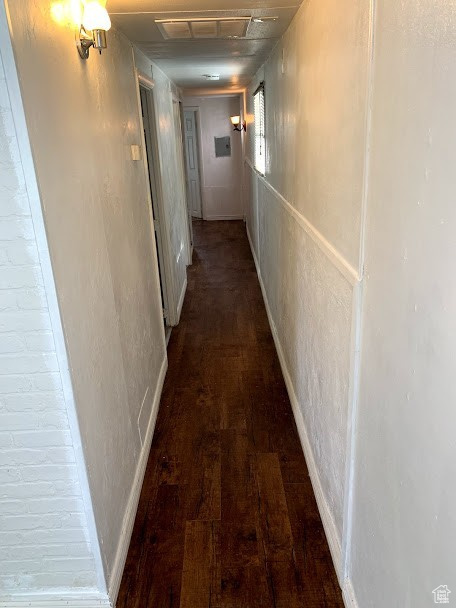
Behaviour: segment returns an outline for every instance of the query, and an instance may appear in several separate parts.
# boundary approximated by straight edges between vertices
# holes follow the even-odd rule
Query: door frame
[[[183,116],[182,103],[179,97],[173,94],[172,99],[173,107],[173,117],[175,122],[176,147],[176,153],[178,156],[178,162],[181,175],[181,181],[183,186],[182,191],[185,210],[187,229],[186,247],[187,259],[187,266],[192,264],[193,248],[193,231],[191,221],[191,217],[188,213],[188,188],[186,172],[185,143],[183,137],[183,125],[182,118]],[[177,107],[177,112],[174,111]],[[179,123],[176,124],[176,119]]]
[[[183,165],[186,200],[187,216],[189,236],[189,246],[190,260],[189,265],[192,265],[193,253],[193,243],[194,239],[193,230],[192,217],[190,209],[190,195],[189,182],[187,174],[187,153],[185,135],[185,118],[184,113],[185,109],[181,100],[180,102],[179,100],[182,145],[183,153]]]
[[[183,112],[188,111],[194,112],[195,116],[195,122],[197,141],[196,140],[197,148],[198,164],[200,185],[201,205],[201,219],[205,221],[205,205],[203,189],[204,177],[204,169],[202,161],[201,146],[202,136],[200,106],[191,106],[183,105]],[[185,167],[185,174],[187,186],[189,181],[187,169],[187,164]],[[192,213],[190,209],[190,218]]]
[[[164,312],[166,326],[174,326],[178,323],[177,314],[177,300],[174,285],[174,277],[172,265],[172,252],[169,232],[166,219],[159,162],[159,149],[157,133],[156,118],[153,91],[155,84],[154,80],[136,68],[136,80],[138,112],[141,128],[142,158],[147,185],[149,183],[149,170],[150,172],[150,187],[147,187],[147,200],[150,217],[150,226],[154,245],[153,252],[157,265],[157,290],[160,295],[160,288],[166,293],[164,305],[168,307]],[[141,105],[141,95],[140,88],[144,89],[147,94],[150,139],[152,149],[150,153],[155,162],[149,163],[147,156]],[[160,235],[160,243],[157,242],[156,233],[156,227],[153,215],[153,199],[156,203]],[[157,258],[157,245],[161,250],[163,266],[163,273],[161,273],[162,284],[160,287],[160,277],[159,268],[160,262]],[[163,332],[165,336],[165,328],[163,323]]]

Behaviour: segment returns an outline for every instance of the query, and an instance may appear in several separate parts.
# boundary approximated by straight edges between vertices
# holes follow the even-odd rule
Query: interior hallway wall
[[[371,150],[367,212],[360,399],[354,499],[351,578],[359,608],[424,608],[435,605],[432,591],[442,584],[451,589],[450,606],[456,599],[456,496],[454,483],[456,473],[455,408],[456,285],[454,263],[456,256],[455,160],[456,156],[456,15],[454,2],[436,3],[429,0],[379,1],[376,8]]]
[[[113,28],[108,35],[108,48],[101,56],[92,50],[88,62],[81,61],[75,48],[73,27],[52,22],[49,3],[28,1],[7,3],[15,56],[40,194],[64,332],[105,577],[112,597],[119,583],[145,465],[166,364],[166,354],[155,248],[148,197],[148,184],[143,163],[131,161],[130,145],[142,143],[134,60],[131,44]],[[172,106],[171,85],[163,74],[159,72],[155,93],[163,150],[168,139],[176,141],[168,108]],[[185,283],[185,260],[182,256],[183,222],[171,221],[172,241],[175,245],[176,285]],[[164,168],[163,189],[172,194],[180,178],[165,158],[160,158]],[[171,218],[181,203],[170,194],[166,200]]]
[[[352,312],[356,307],[359,278],[360,232],[363,198],[369,53],[369,4],[360,0],[348,4],[330,0],[309,0],[304,3],[287,31],[246,92],[247,131],[244,194],[247,200],[247,225],[264,291],[271,321],[320,509],[336,567],[341,577],[347,454],[347,432],[350,416],[352,367],[354,357],[353,334],[357,319]],[[253,167],[253,92],[263,79],[265,83],[266,131],[266,172],[263,177]]]
[[[242,158],[241,133],[234,131],[230,121],[230,116],[240,115],[240,96],[214,96],[196,97],[184,96],[184,108],[199,108],[198,127],[200,138],[200,158],[201,162],[200,173],[203,210],[203,219],[209,220],[240,219],[244,217],[243,204],[241,197],[241,182]],[[231,140],[231,157],[216,157],[215,152],[214,137],[224,137],[229,136]]]
[[[65,358],[59,350],[62,334],[57,312],[40,204],[32,164],[27,162],[28,140],[3,5],[0,5],[0,606],[10,606],[13,597],[39,590],[41,595],[68,588],[94,592],[99,584],[93,546],[88,531],[93,519],[91,504],[84,501],[85,478],[81,480],[76,462],[78,438],[72,434],[71,387],[69,393]]]

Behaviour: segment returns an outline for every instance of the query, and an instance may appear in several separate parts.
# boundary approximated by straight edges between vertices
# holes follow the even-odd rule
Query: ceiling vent
[[[251,17],[231,17],[229,18],[206,18],[184,19],[164,19],[155,21],[162,34],[165,39],[210,39],[245,38],[248,26],[251,20]]]
[[[248,24],[248,22],[244,22],[236,20],[228,20],[219,22],[220,37],[225,38],[240,38],[245,37],[246,32]]]

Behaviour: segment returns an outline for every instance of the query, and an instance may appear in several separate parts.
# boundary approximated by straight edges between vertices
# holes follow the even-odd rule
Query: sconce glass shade
[[[82,22],[83,27],[87,30],[93,31],[94,30],[101,30],[108,31],[111,27],[111,21],[107,10],[95,0],[90,0],[85,4]]]
[[[240,116],[231,116],[230,119],[233,126],[238,126],[240,123]]]

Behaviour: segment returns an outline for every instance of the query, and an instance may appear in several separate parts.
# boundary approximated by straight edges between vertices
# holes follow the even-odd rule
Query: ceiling
[[[288,27],[302,0],[108,0],[107,7],[113,23],[172,79],[176,84],[185,89],[200,93],[240,91],[248,84],[277,41]],[[239,37],[231,37],[229,33],[237,33],[235,21],[241,17],[248,18]],[[188,20],[200,22],[188,25],[184,23],[164,25],[155,21]],[[219,80],[207,80],[206,75],[219,75]],[[172,37],[176,31],[181,38],[167,38],[167,31]],[[218,24],[210,23],[216,18],[221,20]],[[265,18],[261,23],[253,20]]]

